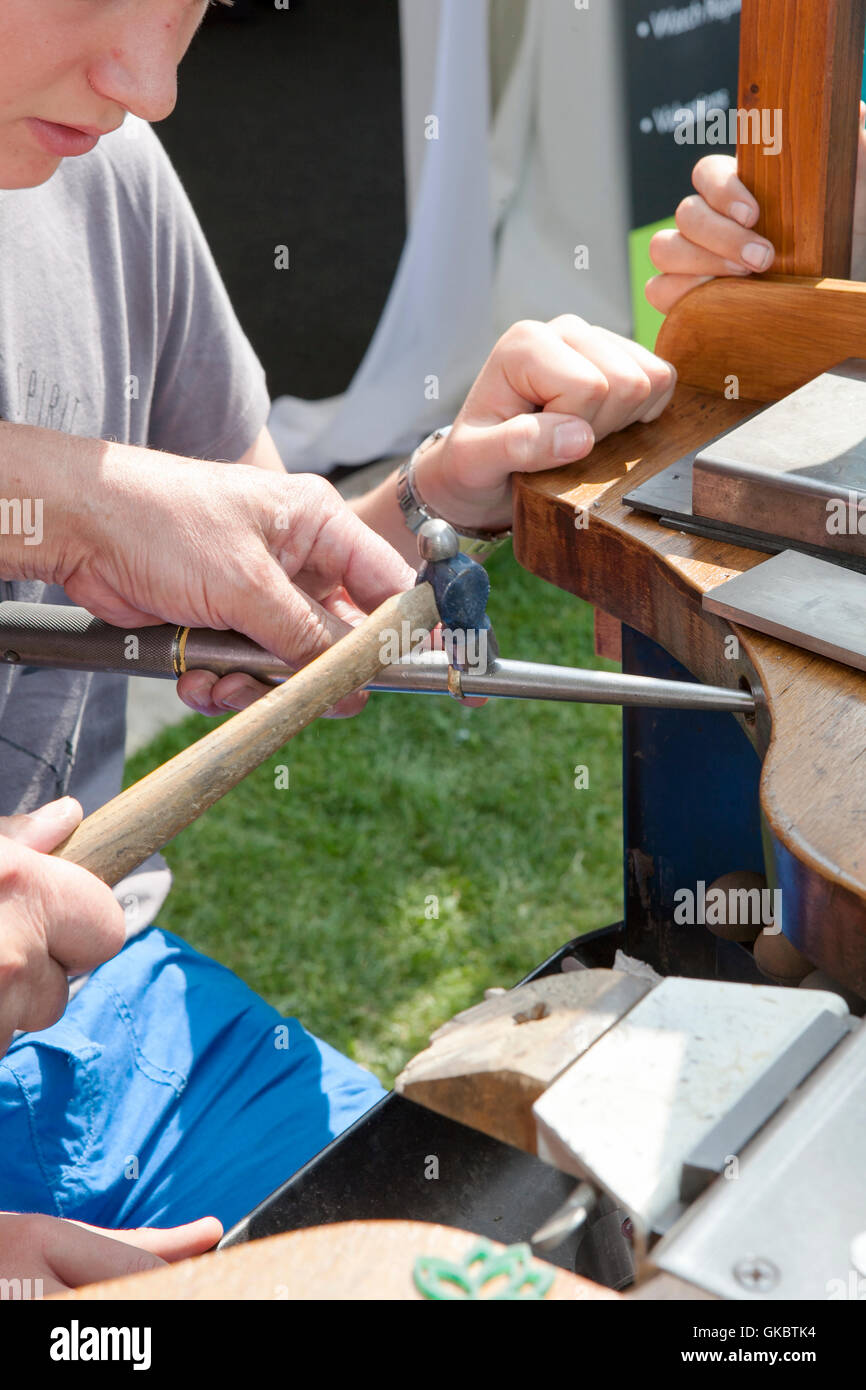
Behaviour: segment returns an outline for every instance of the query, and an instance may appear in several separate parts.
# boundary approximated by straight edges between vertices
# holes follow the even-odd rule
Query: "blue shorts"
[[[156,926],[130,940],[117,956],[96,970],[52,1028],[18,1037],[0,1062],[0,1210],[47,1213],[117,1229],[148,1225],[168,1226],[215,1214],[228,1229],[386,1093],[371,1074],[307,1032],[296,1019],[284,1019],[230,971]]]

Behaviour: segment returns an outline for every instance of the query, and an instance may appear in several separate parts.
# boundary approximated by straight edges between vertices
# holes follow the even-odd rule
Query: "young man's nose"
[[[114,102],[148,122],[158,122],[167,117],[174,108],[177,96],[177,70],[181,54],[178,50],[178,37],[174,26],[167,28],[163,19],[158,24],[146,25],[139,23],[114,36],[110,48],[91,65],[88,75],[89,83],[99,96]]]

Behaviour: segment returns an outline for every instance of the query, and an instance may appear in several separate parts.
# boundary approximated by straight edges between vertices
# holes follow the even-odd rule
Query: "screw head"
[[[733,1269],[734,1277],[741,1286],[753,1292],[767,1292],[776,1285],[780,1277],[780,1271],[771,1261],[763,1257],[754,1256],[750,1255],[737,1262]]]
[[[459,539],[453,527],[444,520],[431,518],[423,522],[418,531],[418,543],[419,553],[422,559],[429,562],[443,561],[454,558],[459,552]]]

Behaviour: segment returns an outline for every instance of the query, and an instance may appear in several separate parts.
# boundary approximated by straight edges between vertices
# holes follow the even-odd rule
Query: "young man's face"
[[[38,186],[52,175],[62,159],[89,152],[100,135],[120,126],[127,110],[149,121],[159,121],[171,113],[176,99],[176,69],[207,9],[207,0],[0,0],[0,189]]]

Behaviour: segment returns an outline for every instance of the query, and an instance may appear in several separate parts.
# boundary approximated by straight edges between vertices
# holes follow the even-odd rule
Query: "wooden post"
[[[758,230],[772,241],[777,251],[773,274],[849,278],[859,109],[866,15],[866,0],[742,0],[738,105],[742,113],[738,138],[738,167],[741,178],[763,208]],[[778,132],[781,121],[781,153],[771,154],[755,140],[754,125],[758,116]],[[743,125],[751,121],[752,137],[745,143]]]

